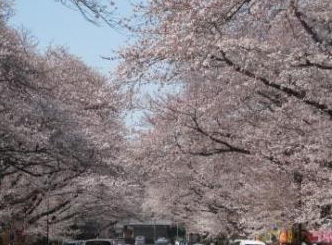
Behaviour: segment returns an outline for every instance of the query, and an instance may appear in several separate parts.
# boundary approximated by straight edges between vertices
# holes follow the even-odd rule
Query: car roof
[[[237,239],[232,242],[239,242],[247,244],[258,244],[265,245],[265,243],[261,241],[257,240],[251,240],[241,239]]]

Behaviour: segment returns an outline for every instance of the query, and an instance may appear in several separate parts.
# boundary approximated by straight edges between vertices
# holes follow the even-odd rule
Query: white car
[[[171,244],[169,240],[163,237],[160,238],[159,238],[155,241],[154,245],[170,245]]]
[[[83,245],[113,245],[113,240],[111,239],[92,239],[84,241]]]
[[[235,239],[237,240],[233,240],[231,243],[231,245],[266,245],[265,243],[257,240],[249,240]]]
[[[145,237],[143,236],[137,236],[135,239],[135,245],[145,245]]]

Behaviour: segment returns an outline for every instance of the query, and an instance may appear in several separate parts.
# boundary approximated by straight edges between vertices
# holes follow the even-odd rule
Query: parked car
[[[155,242],[154,245],[170,245],[171,243],[169,240],[163,237],[162,238],[158,238]]]
[[[260,241],[254,240],[249,240],[235,239],[237,240],[233,240],[231,243],[231,245],[266,245],[265,243]]]
[[[92,239],[84,241],[83,245],[113,245],[113,240],[111,239]]]
[[[143,236],[137,236],[135,239],[135,245],[145,245],[145,237]]]
[[[125,245],[125,241],[124,238],[116,238],[111,240],[113,240],[113,245]]]

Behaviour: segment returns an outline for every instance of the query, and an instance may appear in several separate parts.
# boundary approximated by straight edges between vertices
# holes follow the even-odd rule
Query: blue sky
[[[15,28],[24,28],[30,31],[31,33],[39,42],[38,48],[42,51],[50,45],[61,45],[67,47],[71,53],[81,58],[87,64],[106,74],[117,64],[103,59],[100,56],[112,56],[114,50],[125,44],[128,38],[125,34],[106,26],[96,26],[85,20],[79,12],[68,8],[55,0],[14,0],[14,8],[15,14],[9,22]],[[126,117],[126,122],[127,126],[132,127],[139,123],[139,119],[142,114],[140,111],[134,111]],[[129,16],[131,12],[130,1],[136,0],[119,0],[119,12],[124,15]]]
[[[42,50],[49,45],[61,45],[67,47],[71,53],[81,58],[87,64],[96,68],[106,74],[115,64],[101,58],[100,56],[112,56],[114,50],[116,50],[120,45],[124,45],[128,39],[125,34],[119,32],[105,25],[100,27],[94,25],[85,20],[79,12],[68,8],[55,0],[14,0],[14,6],[15,14],[9,23],[16,28],[23,27],[31,32],[31,33],[39,42],[39,49]],[[123,15],[129,15],[131,10],[129,0],[122,0],[119,9]]]
[[[113,51],[126,44],[129,38],[125,34],[106,26],[96,26],[85,20],[79,12],[68,8],[63,5],[56,0],[14,0],[14,8],[15,14],[9,23],[16,28],[22,27],[30,31],[33,36],[39,41],[38,48],[42,51],[50,45],[61,45],[67,47],[71,53],[81,58],[87,64],[106,74],[116,66],[116,62],[111,62],[100,57],[103,56],[113,56]],[[126,122],[127,126],[134,127],[140,123],[140,118],[144,110],[133,110],[126,118]],[[129,16],[131,12],[131,7],[130,2],[137,2],[140,0],[118,0],[119,13],[125,16]],[[151,95],[159,93],[158,86],[147,85],[142,87],[143,94],[147,93]],[[170,91],[175,90],[172,85]],[[168,87],[163,88],[167,91]]]

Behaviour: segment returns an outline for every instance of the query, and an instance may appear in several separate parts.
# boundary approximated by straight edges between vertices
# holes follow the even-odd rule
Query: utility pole
[[[154,218],[154,243],[156,240],[156,221]]]
[[[47,207],[46,222],[46,245],[49,245],[49,203],[50,189],[50,185],[49,180],[50,176],[48,174],[47,179],[47,194],[46,192],[47,198],[46,196],[47,200],[46,199],[47,203]]]
[[[49,213],[48,215],[49,209],[49,197],[47,197],[47,213],[46,228],[47,236],[46,245],[49,245]]]
[[[178,242],[179,229],[178,224],[177,222],[176,229],[177,227],[176,239]]]

